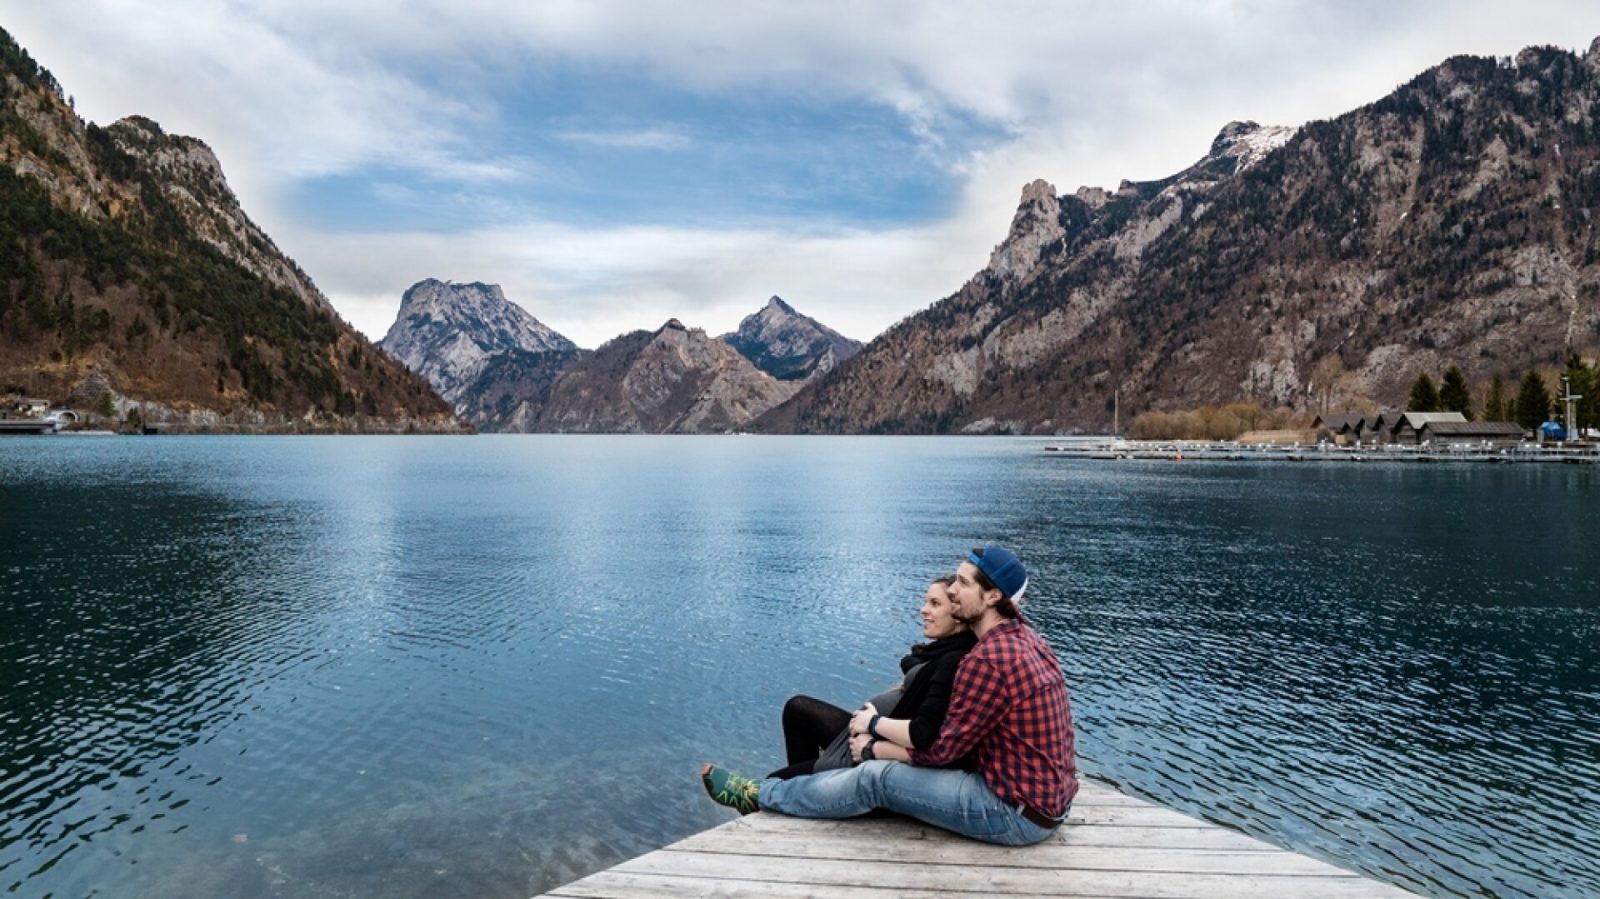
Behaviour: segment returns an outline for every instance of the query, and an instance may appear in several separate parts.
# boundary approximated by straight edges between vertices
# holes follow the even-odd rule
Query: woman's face
[[[947,589],[943,584],[935,583],[928,588],[921,611],[924,636],[931,640],[951,636],[965,629],[966,625],[952,617]]]

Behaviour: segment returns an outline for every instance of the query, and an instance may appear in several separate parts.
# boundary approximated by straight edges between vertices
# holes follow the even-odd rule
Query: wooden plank
[[[1089,805],[1148,805],[1153,803],[1120,792],[1108,787],[1086,782],[1081,782],[1079,791],[1075,797],[1073,803],[1075,807],[1081,807]]]
[[[1167,827],[1113,826],[1099,827],[1066,825],[1040,845],[1159,847],[1190,849],[1284,850],[1235,831],[1189,819],[1188,827]],[[910,819],[888,818],[865,818],[838,820],[793,818],[765,812],[728,822],[705,834],[727,829],[749,829],[768,834],[790,833],[819,838],[844,835],[863,841],[915,841],[959,839],[939,829]]]
[[[870,862],[807,859],[797,864],[778,864],[740,857],[664,850],[623,863],[614,870],[624,873],[686,878],[714,883],[737,881],[810,885],[826,888],[866,886],[899,890],[918,895],[937,890],[1001,895],[1082,897],[1087,896],[1141,897],[1148,899],[1277,899],[1288,896],[1322,899],[1359,899],[1396,895],[1392,889],[1347,873],[1330,876],[1284,876],[1112,871],[1071,871],[1018,867],[969,867],[929,864],[924,861]]]
[[[1370,899],[1411,895],[1404,891],[1279,848],[1237,832],[1190,818],[1100,785],[1085,782],[1067,823],[1046,841],[1031,847],[998,847],[966,839],[910,819],[889,817],[830,820],[799,819],[768,812],[743,817],[552,891],[546,895],[569,897],[708,896],[836,896],[852,899],[994,895],[1168,899],[1260,899],[1290,896],[1317,899]]]
[[[1166,827],[1190,828],[1218,826],[1166,809],[1147,804],[1136,805],[1072,807],[1064,827],[1068,828],[1087,825],[1110,826]],[[795,818],[770,812],[763,812],[748,816],[745,820],[760,821],[762,826],[810,829],[809,819]],[[873,827],[896,818],[866,818],[850,819],[853,826]]]
[[[572,883],[544,895],[574,899],[690,899],[744,899],[751,896],[760,899],[814,899],[824,895],[830,899],[905,899],[906,892],[889,888],[831,886],[823,894],[816,886],[807,884],[778,883],[750,880],[722,881],[665,876],[630,874],[608,871]],[[973,893],[962,891],[933,890],[917,893],[917,899],[972,899]]]
[[[1063,870],[1068,869],[1290,875],[1351,875],[1326,863],[1273,848],[1253,850],[1083,846],[1054,844],[1018,848],[989,845],[965,840],[951,840],[940,846],[928,864],[1039,867]],[[862,840],[854,836],[822,836],[799,833],[755,833],[736,831],[714,831],[697,835],[673,845],[673,850],[754,857],[872,861],[901,861],[919,856],[897,841]]]

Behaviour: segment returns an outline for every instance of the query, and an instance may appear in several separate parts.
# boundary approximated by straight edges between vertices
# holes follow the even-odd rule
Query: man
[[[787,780],[752,781],[709,765],[701,770],[705,787],[715,800],[745,813],[762,808],[799,817],[849,818],[881,807],[978,840],[1009,845],[1032,844],[1048,838],[1066,814],[1077,787],[1070,705],[1060,665],[1046,643],[1022,618],[1016,603],[1027,586],[1027,572],[1015,555],[998,545],[971,551],[948,591],[953,614],[972,629],[979,641],[958,667],[947,717],[936,741],[925,749],[901,750],[883,736],[898,735],[908,722],[882,718],[869,706],[851,719],[860,765]],[[937,768],[971,751],[977,755],[977,772]],[[877,757],[880,748],[908,763]]]

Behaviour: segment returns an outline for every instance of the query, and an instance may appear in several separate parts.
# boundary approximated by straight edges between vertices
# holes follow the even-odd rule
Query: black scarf
[[[928,643],[914,644],[910,649],[910,653],[900,660],[900,667],[903,674],[907,673],[917,665],[935,660],[947,653],[965,654],[975,646],[977,639],[969,628],[953,635],[937,639]]]

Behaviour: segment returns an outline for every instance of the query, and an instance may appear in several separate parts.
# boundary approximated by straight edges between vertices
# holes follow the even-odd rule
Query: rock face
[[[581,349],[532,352],[513,348],[490,357],[467,389],[461,392],[458,408],[463,418],[482,431],[524,433],[541,431],[540,418],[558,378],[567,370],[579,366],[594,353]]]
[[[399,317],[382,344],[435,385],[464,419],[485,432],[718,433],[737,430],[794,395],[806,381],[856,352],[860,345],[797,312],[776,297],[726,338],[713,338],[674,319],[655,332],[639,331],[618,337],[592,352],[580,349],[505,300],[497,287],[424,281],[407,292]],[[738,338],[746,352],[736,349],[731,338]]]
[[[326,298],[296,264],[281,253],[268,235],[252,222],[238,204],[225,179],[220,162],[205,143],[190,137],[166,135],[156,123],[139,115],[119,120],[107,129],[119,147],[135,159],[142,168],[163,173],[162,190],[170,202],[176,207],[196,236],[234,262],[271,284],[290,291],[306,303],[337,316]]]
[[[735,430],[792,396],[799,388],[799,382],[778,380],[760,369],[722,340],[708,337],[702,329],[689,329],[674,318],[656,332],[637,331],[614,339],[560,374],[550,387],[543,408],[527,422],[525,430],[551,432],[672,433],[717,433]]]
[[[53,77],[0,30],[0,393],[17,392],[61,402],[93,392],[96,423],[196,431],[451,431],[463,428],[433,390],[343,322],[316,286],[242,211],[213,153],[198,139],[165,134],[155,122],[135,116],[102,128],[77,118]]]
[[[898,324],[757,424],[766,430],[811,432],[1098,431],[1110,426],[1114,393],[1123,413],[1249,400],[1304,409],[1331,383],[1381,404],[1401,403],[1414,376],[1458,363],[1475,383],[1508,376],[1600,347],[1600,97],[1599,39],[1585,56],[1537,47],[1508,60],[1454,57],[1369,106],[1297,129],[1230,123],[1196,164],[1164,180],[1062,194],[1039,180],[1026,187],[1010,231],[984,268],[957,292]]]
[[[554,352],[558,358],[570,358],[578,350],[574,343],[543,324],[519,306],[507,300],[500,286],[480,283],[460,284],[428,279],[411,286],[403,296],[398,317],[378,345],[424,378],[463,415],[474,383],[493,359],[508,352],[536,355]]]
[[[725,335],[721,338],[761,369],[779,380],[804,382],[831,370],[860,351],[862,344],[842,335],[812,318],[802,315],[779,297],[773,296],[760,311],[744,318],[736,331]]]

